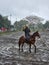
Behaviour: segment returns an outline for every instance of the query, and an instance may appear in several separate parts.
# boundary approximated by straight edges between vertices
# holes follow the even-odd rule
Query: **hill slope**
[[[40,17],[36,16],[28,16],[22,19],[25,20],[29,22],[29,23],[36,24],[41,22],[45,20],[44,19]]]

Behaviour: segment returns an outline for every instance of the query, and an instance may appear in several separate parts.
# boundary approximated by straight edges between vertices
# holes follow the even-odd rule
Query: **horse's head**
[[[35,35],[40,38],[40,35],[38,31],[37,32],[36,30]]]
[[[32,37],[36,37],[36,35],[39,39],[40,37],[40,35],[38,31],[34,32],[36,33],[32,33],[34,34],[30,36]]]

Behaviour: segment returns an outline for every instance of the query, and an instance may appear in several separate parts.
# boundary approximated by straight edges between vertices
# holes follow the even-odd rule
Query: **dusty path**
[[[14,34],[0,36],[0,65],[49,65],[49,32],[44,33],[46,32],[39,33],[41,34],[41,39],[36,41],[36,43],[35,43],[37,47],[37,51],[36,55],[34,52],[34,48],[32,45],[32,53],[29,53],[28,49],[29,51],[29,48],[27,44],[24,45],[24,52],[19,51],[21,52],[19,52],[18,47],[18,40],[21,34],[22,35],[24,34],[22,32],[18,32],[16,33],[12,33]]]

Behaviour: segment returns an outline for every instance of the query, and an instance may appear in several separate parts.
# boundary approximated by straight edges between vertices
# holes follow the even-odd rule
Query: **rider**
[[[26,40],[29,40],[30,36],[30,30],[28,26],[29,25],[25,25],[25,28],[24,26],[23,30],[25,33]]]

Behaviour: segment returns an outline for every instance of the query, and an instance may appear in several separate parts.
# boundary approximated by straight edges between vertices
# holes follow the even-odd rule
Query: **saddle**
[[[25,37],[26,42],[28,42],[30,38],[27,38]]]

